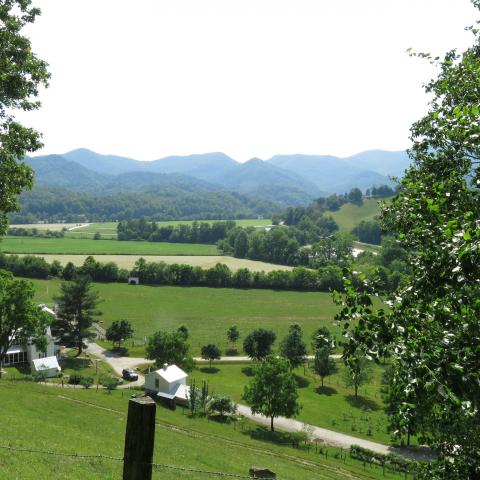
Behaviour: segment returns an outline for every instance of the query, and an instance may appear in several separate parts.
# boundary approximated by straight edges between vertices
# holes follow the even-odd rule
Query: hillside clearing
[[[359,224],[362,220],[366,221],[373,220],[375,216],[379,214],[380,210],[379,207],[379,200],[375,199],[365,198],[361,206],[350,203],[345,204],[337,211],[331,212],[329,211],[324,214],[327,216],[332,216],[339,227],[340,231],[350,233],[353,228]]]
[[[225,264],[233,271],[243,268],[247,268],[252,271],[262,271],[269,272],[275,270],[290,270],[294,267],[279,265],[245,259],[240,259],[228,256],[213,255],[209,256],[205,255],[124,255],[95,255],[95,259],[100,262],[114,262],[121,268],[131,269],[139,258],[144,258],[149,262],[164,262],[168,264],[187,264],[193,266],[198,266],[204,268],[210,268],[219,263]],[[63,265],[70,262],[77,266],[81,266],[88,255],[80,255],[42,254],[38,254],[48,262],[57,260]],[[21,254],[18,256],[23,256],[26,254]]]

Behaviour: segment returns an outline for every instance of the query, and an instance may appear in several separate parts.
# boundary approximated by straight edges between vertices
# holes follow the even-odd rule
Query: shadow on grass
[[[216,414],[212,415],[209,415],[209,420],[213,421],[217,423],[223,424],[230,423],[230,421],[229,417],[225,415],[221,416],[220,414]]]
[[[218,373],[220,370],[218,368],[214,367],[204,367],[199,369],[202,373],[213,374]]]
[[[320,386],[316,388],[315,391],[317,394],[322,395],[331,396],[338,393],[336,389],[331,387],[325,386]]]
[[[380,405],[376,401],[360,396],[356,397],[353,395],[347,395],[345,398],[346,400],[352,407],[357,408],[364,410],[369,410],[376,411],[380,409]]]
[[[91,364],[89,359],[78,357],[62,357],[59,362],[63,370],[71,370],[79,372],[85,369],[91,368]]]
[[[310,381],[304,377],[298,376],[300,375],[295,375],[295,378],[298,388],[305,388],[309,386],[310,385]]]
[[[244,429],[243,433],[247,435],[251,438],[256,440],[263,441],[271,443],[278,445],[285,445],[298,446],[300,442],[304,440],[305,434],[302,432],[291,432],[277,431],[271,432],[268,428],[259,426],[255,427]]]
[[[245,367],[241,370],[243,374],[249,377],[253,376],[254,372],[253,373],[253,368],[250,366],[246,367]]]

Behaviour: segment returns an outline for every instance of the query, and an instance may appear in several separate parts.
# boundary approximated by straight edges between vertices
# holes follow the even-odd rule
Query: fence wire
[[[120,462],[124,462],[124,457],[118,457],[100,454],[83,454],[66,452],[62,452],[50,450],[43,450],[24,447],[20,447],[9,445],[0,445],[0,449],[16,452],[65,457],[81,460],[87,460],[95,459],[110,460]],[[166,464],[152,463],[152,467],[158,469],[167,469],[185,472],[186,473],[193,473],[212,476],[245,479],[250,479],[255,478],[258,480],[268,480],[267,478],[255,477],[232,473],[205,470],[184,466]]]

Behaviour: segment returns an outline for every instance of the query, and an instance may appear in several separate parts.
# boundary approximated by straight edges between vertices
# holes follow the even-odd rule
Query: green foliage
[[[229,341],[234,347],[240,336],[240,334],[237,326],[235,325],[231,325],[227,331],[227,337]]]
[[[379,223],[375,220],[367,221],[363,220],[352,230],[352,234],[356,236],[359,241],[366,243],[378,245],[381,243],[381,227]]]
[[[218,413],[222,418],[227,414],[236,414],[237,407],[235,403],[229,396],[225,395],[216,394],[211,396],[208,401],[207,405],[207,409],[209,414]]]
[[[55,333],[61,340],[63,344],[77,348],[79,356],[85,347],[84,342],[85,339],[92,339],[96,335],[90,330],[96,317],[102,314],[97,310],[97,306],[100,302],[98,292],[92,290],[91,282],[89,278],[84,276],[77,276],[73,281],[67,282],[62,282],[60,289],[60,294],[54,299],[58,305],[58,310],[57,319],[54,324],[54,329]]]
[[[324,387],[324,378],[330,376],[338,371],[336,363],[330,356],[333,351],[327,346],[323,346],[325,347],[319,348],[315,351],[315,355],[313,369],[316,374],[320,376],[321,380],[321,386]]]
[[[418,463],[393,454],[383,455],[357,445],[352,445],[349,452],[351,457],[368,464],[375,463],[385,467],[390,470],[405,473],[410,473],[415,474],[418,467]]]
[[[254,360],[261,360],[268,356],[271,352],[272,346],[276,338],[276,334],[272,331],[261,328],[256,329],[245,337],[243,345],[244,351]]]
[[[303,330],[299,324],[292,324],[289,328],[288,335],[281,341],[280,348],[280,355],[288,360],[292,368],[296,368],[305,362],[305,360],[307,353],[307,348],[305,343],[303,340]]]
[[[298,414],[300,410],[300,406],[298,403],[298,397],[296,381],[288,360],[271,355],[254,367],[254,376],[249,385],[245,387],[243,399],[250,405],[251,409],[254,414],[259,413],[271,419],[271,431],[274,431],[274,417],[283,416],[289,418]]]
[[[115,321],[107,328],[106,333],[106,340],[111,341],[113,344],[117,344],[117,347],[120,348],[122,343],[133,336],[134,331],[131,324],[128,320],[121,320],[119,321]]]
[[[356,398],[358,395],[358,388],[372,380],[372,369],[371,362],[366,358],[364,354],[358,352],[349,358],[347,368],[344,372],[344,379],[346,386],[354,388],[354,394]]]
[[[219,359],[220,359],[221,355],[221,352],[218,346],[213,344],[208,344],[201,347],[201,355],[203,359],[208,360],[209,360],[210,365],[210,369],[212,364],[212,360]]]
[[[411,271],[404,287],[400,286],[390,300],[390,311],[375,310],[368,305],[364,293],[356,292],[347,281],[343,312],[340,316],[350,337],[345,351],[348,358],[360,346],[373,357],[390,356],[393,370],[390,385],[391,424],[395,426],[399,436],[407,433],[412,424],[426,442],[440,452],[440,460],[423,469],[418,478],[474,479],[479,476],[480,454],[480,418],[478,403],[480,397],[479,338],[480,303],[478,299],[480,274],[479,248],[480,240],[480,209],[479,126],[480,118],[478,73],[480,69],[479,30],[475,27],[470,29],[474,36],[473,45],[460,55],[452,49],[442,58],[433,59],[427,54],[416,55],[431,61],[438,69],[438,76],[425,86],[431,99],[428,113],[411,128],[413,144],[410,155],[414,161],[402,181],[397,195],[390,204],[383,206],[381,218],[384,228],[393,232],[400,247],[407,251],[406,260]],[[480,9],[480,2],[474,1],[475,8]]]
[[[175,331],[171,332],[161,331],[157,331],[153,336],[149,337],[146,349],[147,358],[155,361],[156,366],[160,367],[165,364],[174,364],[188,371],[191,370],[191,366],[189,350],[189,345],[181,332]]]
[[[86,389],[90,388],[94,383],[94,378],[89,376],[82,376],[80,381],[80,385],[81,385]]]
[[[32,336],[39,350],[44,350],[46,346],[46,342],[45,335],[47,326],[52,322],[49,315],[43,312],[34,302],[34,289],[32,284],[23,280],[14,279],[10,273],[0,270],[0,365],[2,364],[9,348],[15,344],[26,344]]]
[[[323,326],[316,329],[312,335],[312,346],[314,351],[324,348],[328,348],[332,350],[335,346],[335,342],[328,328]]]
[[[23,126],[15,120],[14,114],[15,110],[28,111],[38,109],[41,105],[36,99],[40,86],[46,86],[49,76],[46,63],[38,58],[33,52],[29,38],[21,34],[22,29],[33,22],[40,11],[32,7],[30,0],[13,0],[3,3],[0,9],[0,22],[2,26],[0,40],[0,63],[1,67],[0,90],[0,185],[2,185],[0,196],[0,234],[4,234],[7,229],[7,214],[18,209],[18,202],[17,197],[24,189],[30,189],[33,185],[33,172],[22,160],[28,152],[33,152],[41,147],[40,135],[37,131]]]

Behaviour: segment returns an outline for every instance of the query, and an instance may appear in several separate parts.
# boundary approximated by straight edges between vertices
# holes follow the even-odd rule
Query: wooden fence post
[[[151,480],[152,476],[152,467],[155,433],[155,425],[156,403],[149,397],[142,397],[140,398],[130,399],[129,404],[125,440],[123,480]]]

